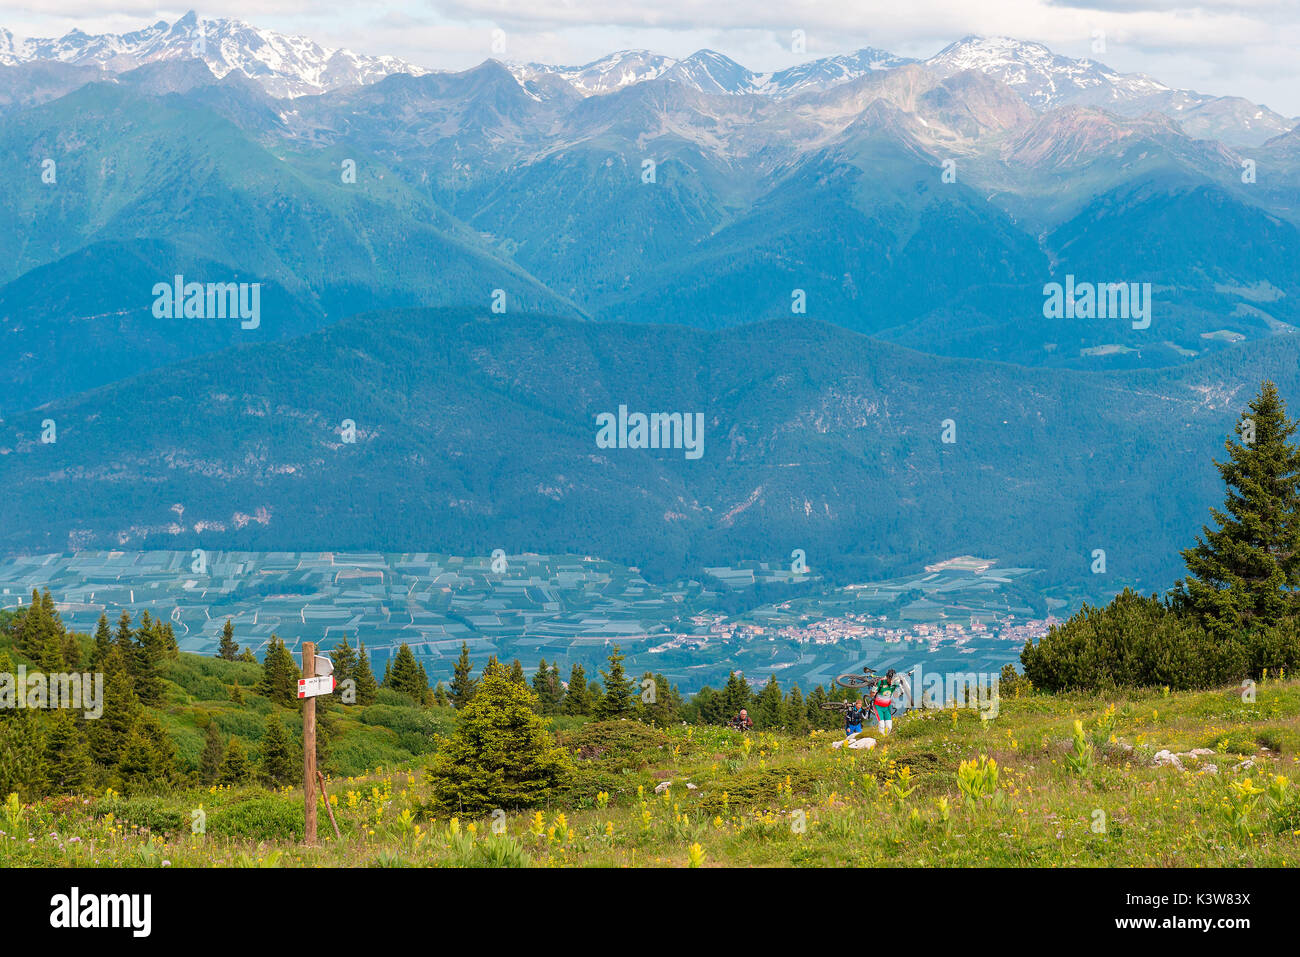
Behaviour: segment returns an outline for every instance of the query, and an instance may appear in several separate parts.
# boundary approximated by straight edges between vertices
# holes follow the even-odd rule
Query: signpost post
[[[304,683],[310,684],[315,675],[316,655],[316,646],[314,642],[303,642],[302,649],[304,682],[300,682],[299,694],[305,698],[303,713],[304,769],[305,819],[305,843],[309,846],[315,846],[317,842],[316,773],[316,732],[315,695],[304,695]]]

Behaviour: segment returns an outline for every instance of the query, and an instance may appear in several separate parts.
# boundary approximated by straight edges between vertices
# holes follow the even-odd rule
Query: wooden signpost
[[[302,667],[303,677],[298,683],[298,697],[304,700],[303,717],[305,826],[305,842],[309,847],[317,844],[317,823],[316,786],[318,774],[316,766],[316,696],[332,693],[334,689],[333,666],[330,659],[316,656],[316,643],[303,641],[302,649],[303,663]],[[323,795],[325,789],[322,782],[321,789]]]
[[[316,771],[316,734],[315,695],[305,696],[303,715],[305,820],[305,843],[309,846],[315,846],[317,842]],[[304,696],[304,682],[310,682],[315,676],[315,642],[304,642],[302,648],[304,681],[300,682],[299,695]]]

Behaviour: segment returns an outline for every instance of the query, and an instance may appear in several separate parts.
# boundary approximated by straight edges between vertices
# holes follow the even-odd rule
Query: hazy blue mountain
[[[290,342],[252,345],[175,366],[6,419],[0,445],[9,507],[0,546],[48,551],[99,544],[139,547],[422,549],[577,551],[645,563],[652,575],[743,556],[782,556],[799,547],[829,573],[852,576],[915,565],[946,553],[988,554],[1046,568],[1053,580],[1083,580],[1098,547],[1106,551],[1109,576],[1159,588],[1177,571],[1171,565],[1222,490],[1210,461],[1263,375],[1275,377],[1286,395],[1300,390],[1300,339],[1276,337],[1167,370],[1087,374],[927,356],[807,319],[786,319],[710,333],[681,327],[590,323],[522,315],[489,318],[457,311],[402,311],[359,316]],[[703,454],[596,446],[596,415],[631,410],[700,412],[705,424]],[[38,441],[45,418],[58,425],[57,443]],[[956,443],[940,441],[946,419],[955,422]],[[356,442],[345,441],[344,421],[355,422]]]

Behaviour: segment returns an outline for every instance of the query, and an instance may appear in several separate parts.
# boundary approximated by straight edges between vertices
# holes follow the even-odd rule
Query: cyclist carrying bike
[[[884,677],[877,682],[872,703],[876,711],[880,731],[883,736],[892,732],[893,701],[894,695],[898,693],[901,687],[901,682],[896,680],[896,671],[890,668]]]
[[[855,701],[849,703],[845,710],[845,735],[847,739],[862,731],[862,726],[866,715],[863,707]]]

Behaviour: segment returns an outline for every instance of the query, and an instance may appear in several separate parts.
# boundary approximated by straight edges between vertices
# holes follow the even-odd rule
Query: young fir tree
[[[57,794],[76,793],[86,780],[90,766],[90,753],[77,721],[71,712],[65,709],[58,709],[48,724],[42,768],[48,793]]]
[[[454,668],[450,689],[452,702],[457,709],[462,708],[471,701],[475,693],[477,682],[472,675],[472,668],[467,643],[462,642],[462,649]]]
[[[756,698],[753,716],[756,728],[763,730],[770,730],[784,726],[784,699],[775,676],[771,675],[763,690]]]
[[[340,684],[349,679],[355,680],[355,670],[357,662],[357,655],[350,646],[345,635],[335,647],[331,653],[336,684]]]
[[[224,752],[224,746],[219,728],[215,720],[210,720],[205,733],[204,747],[201,753],[199,765],[199,776],[202,783],[206,785],[210,785],[216,782]]]
[[[439,707],[448,707],[452,701],[443,682],[439,680],[434,691],[434,702]]]
[[[295,705],[297,701],[297,683],[301,675],[293,656],[282,640],[273,635],[263,661],[263,675],[257,686],[257,692],[282,705]]]
[[[637,717],[644,722],[659,727],[665,727],[679,720],[682,702],[676,687],[670,685],[664,675],[645,672],[640,683],[641,691],[637,704]]]
[[[289,735],[283,726],[278,716],[273,713],[267,719],[265,732],[261,742],[261,777],[270,785],[280,787],[292,784],[301,779],[301,766],[297,758],[299,750],[295,748]]]
[[[63,637],[60,649],[63,669],[69,671],[76,671],[80,669],[82,658],[82,650],[80,637],[76,633],[66,632]]]
[[[518,683],[526,685],[527,681],[526,675],[522,664],[520,660],[516,658],[513,662],[510,669],[510,678]]]
[[[509,809],[534,806],[544,801],[552,790],[565,783],[573,770],[567,752],[556,746],[541,717],[535,713],[535,699],[528,687],[511,679],[506,668],[492,659],[485,670],[474,697],[457,712],[457,727],[446,749],[435,758],[428,771],[434,805],[447,813],[479,814],[496,808]]]
[[[217,657],[230,661],[235,661],[239,653],[239,646],[234,637],[233,624],[231,619],[227,618],[222,630]]]
[[[604,681],[604,694],[592,713],[599,720],[608,720],[633,717],[636,709],[636,700],[632,691],[632,681],[627,678],[623,666],[624,657],[621,653],[618,645],[615,645],[608,659],[610,666],[608,671],[600,670]]]
[[[231,737],[218,770],[217,783],[224,786],[239,786],[248,782],[253,772],[246,750],[238,737]]]
[[[101,614],[96,626],[94,641],[94,646],[91,658],[91,667],[95,669],[101,669],[113,645],[111,633],[106,615]]]
[[[747,710],[751,707],[753,695],[749,684],[742,676],[733,671],[729,675],[728,680],[722,691],[723,721],[730,721],[737,716],[742,709]]]
[[[159,790],[165,788],[176,776],[175,748],[158,718],[149,712],[144,712],[127,737],[123,747],[117,770],[123,788],[132,791]]]
[[[427,701],[430,693],[426,674],[407,644],[402,643],[386,674],[384,686],[409,696],[417,704],[423,706]]]
[[[571,673],[567,688],[562,701],[562,710],[564,714],[569,715],[584,716],[590,714],[591,703],[585,671],[581,665],[575,663],[571,668]]]
[[[558,676],[554,670],[548,668],[546,660],[542,658],[532,680],[532,690],[537,697],[539,713],[543,715],[552,715],[558,713],[560,698],[560,690]]]
[[[16,792],[22,799],[34,799],[42,795],[45,784],[45,775],[43,766],[44,736],[40,723],[34,711],[25,708],[0,711],[0,792],[7,795]]]
[[[135,724],[139,706],[133,690],[129,673],[122,662],[120,649],[114,645],[104,665],[105,680],[101,716],[96,720],[88,723],[87,733],[92,756],[97,765],[113,768],[119,763],[123,746]]]
[[[122,661],[133,676],[135,675],[135,667],[136,653],[132,630],[130,613],[124,609],[119,617],[117,628],[114,638],[114,643],[121,656]]]
[[[806,735],[810,729],[804,698],[797,684],[793,684],[788,694],[785,703],[785,724],[790,733],[796,735]]]
[[[1297,608],[1294,587],[1300,584],[1300,452],[1289,442],[1298,426],[1287,418],[1284,404],[1274,384],[1267,380],[1235,429],[1239,442],[1226,441],[1227,461],[1214,462],[1228,490],[1223,509],[1210,509],[1217,528],[1205,526],[1195,545],[1181,553],[1190,575],[1176,584],[1174,604],[1193,612],[1212,633],[1225,636],[1274,623]]]
[[[373,704],[378,694],[378,685],[374,677],[369,654],[366,650],[364,642],[360,640],[357,655],[357,660],[353,673],[353,679],[355,683],[355,704],[365,706]]]

